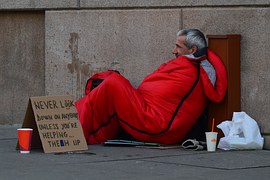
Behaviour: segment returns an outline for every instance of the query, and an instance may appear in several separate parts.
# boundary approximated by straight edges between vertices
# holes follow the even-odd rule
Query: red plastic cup
[[[21,129],[17,129],[18,135],[19,145],[20,153],[27,154],[25,153],[30,153],[31,144],[32,134],[33,129],[29,128],[19,128]]]

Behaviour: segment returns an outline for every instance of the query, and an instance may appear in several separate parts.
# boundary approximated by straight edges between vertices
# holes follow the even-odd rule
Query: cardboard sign
[[[31,97],[28,105],[27,110],[23,124],[23,127],[33,128],[32,143],[32,148],[38,148],[42,145],[43,149],[45,153],[60,152],[65,152],[83,150],[87,150],[88,148],[86,141],[84,137],[81,125],[78,119],[78,114],[74,106],[73,102],[73,98],[70,96],[41,96],[39,97]]]

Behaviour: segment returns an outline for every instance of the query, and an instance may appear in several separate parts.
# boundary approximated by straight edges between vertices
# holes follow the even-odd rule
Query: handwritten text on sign
[[[68,96],[45,96],[41,97],[31,97],[32,109],[33,109],[37,126],[42,143],[45,152],[59,152],[79,150],[83,150],[87,149],[86,141],[85,141],[80,123],[78,119],[78,115],[73,103],[72,97]]]

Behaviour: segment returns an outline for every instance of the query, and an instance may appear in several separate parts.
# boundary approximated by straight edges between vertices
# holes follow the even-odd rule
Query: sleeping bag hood
[[[201,69],[200,77],[202,81],[203,85],[203,89],[206,96],[213,102],[217,103],[222,101],[226,93],[227,89],[227,74],[226,69],[223,63],[220,59],[216,54],[209,50],[208,49],[207,55],[207,59],[214,68],[216,73],[216,80],[215,85],[212,84],[208,76],[208,75],[202,67],[200,67]]]

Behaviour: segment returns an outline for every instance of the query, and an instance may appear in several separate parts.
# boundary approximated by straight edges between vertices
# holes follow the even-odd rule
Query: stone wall
[[[29,97],[41,95],[61,95],[68,94],[72,95],[77,99],[82,96],[86,79],[95,72],[110,69],[117,69],[137,87],[141,80],[161,63],[173,58],[171,51],[174,45],[176,32],[182,28],[198,28],[207,34],[241,34],[241,109],[246,112],[257,121],[267,140],[265,145],[270,147],[270,141],[267,136],[270,132],[270,92],[270,75],[267,71],[270,67],[270,40],[270,2],[266,0],[225,0],[221,1],[203,0],[194,0],[190,1],[178,0],[165,1],[161,0],[78,0],[69,1],[65,0],[54,1],[50,0],[16,0],[12,1],[0,0],[0,32],[1,38],[0,49],[1,73],[0,86],[1,92],[0,97],[2,102],[0,106],[0,124],[13,124],[22,122]]]

